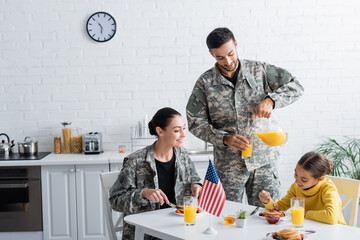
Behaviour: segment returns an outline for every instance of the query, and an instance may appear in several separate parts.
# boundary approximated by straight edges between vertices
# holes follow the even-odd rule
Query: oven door
[[[30,177],[28,178],[18,179],[14,178],[0,179],[0,232],[8,232],[31,231],[42,231],[42,218],[41,185],[40,178],[34,178]],[[32,167],[26,167],[28,172],[33,172],[33,169],[27,169]]]

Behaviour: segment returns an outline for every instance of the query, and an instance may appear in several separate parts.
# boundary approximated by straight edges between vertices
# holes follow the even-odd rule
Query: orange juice
[[[242,157],[251,157],[252,155],[252,151],[253,145],[251,144],[249,144],[249,146],[247,150],[242,151]]]
[[[228,225],[233,224],[235,221],[235,217],[231,216],[228,216],[224,217],[224,223]]]
[[[300,226],[302,226],[304,222],[304,208],[302,207],[292,207],[291,210],[291,214],[292,224]]]
[[[191,224],[195,223],[196,219],[196,214],[197,208],[194,206],[185,206],[184,209],[184,219],[185,223],[190,224]]]
[[[285,143],[287,139],[287,134],[284,132],[258,132],[253,134],[257,135],[257,136],[266,144],[270,146],[277,146],[281,145]]]

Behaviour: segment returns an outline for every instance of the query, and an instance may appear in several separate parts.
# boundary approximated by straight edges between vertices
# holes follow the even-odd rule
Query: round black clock
[[[109,14],[105,12],[96,12],[89,17],[86,27],[88,35],[94,40],[98,42],[104,42],[108,41],[113,38],[116,32],[116,22],[114,18]]]

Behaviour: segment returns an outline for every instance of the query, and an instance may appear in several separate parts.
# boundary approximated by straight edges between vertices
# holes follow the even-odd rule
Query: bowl
[[[266,216],[266,219],[269,224],[276,224],[280,219],[280,217],[278,216]]]

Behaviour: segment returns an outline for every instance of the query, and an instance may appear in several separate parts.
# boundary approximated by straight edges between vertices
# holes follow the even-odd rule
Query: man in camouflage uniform
[[[123,213],[124,217],[128,215],[160,209],[160,203],[153,202],[143,197],[142,192],[146,189],[159,189],[159,185],[153,149],[154,149],[154,144],[139,150],[131,154],[124,159],[123,167],[116,181],[110,190],[110,198],[109,200],[113,209]],[[183,196],[191,196],[192,194],[191,189],[192,185],[200,183],[200,178],[197,173],[194,165],[185,148],[174,148],[175,160],[175,197],[177,205],[183,205]],[[134,239],[135,227],[124,222],[124,226],[122,239],[127,240]],[[148,236],[146,234],[145,239],[155,239],[154,237]]]
[[[214,146],[215,167],[223,185],[228,200],[242,202],[245,187],[249,204],[262,206],[257,194],[263,189],[269,192],[275,199],[279,199],[279,190],[280,184],[276,164],[280,154],[279,147],[270,147],[266,145],[257,137],[252,137],[251,142],[253,144],[252,157],[248,159],[243,159],[241,153],[249,147],[248,131],[255,117],[263,117],[270,118],[273,109],[284,107],[298,100],[303,92],[303,88],[300,84],[288,71],[263,62],[238,59],[237,50],[237,43],[231,31],[226,28],[217,28],[207,37],[207,44],[210,52],[217,62],[214,67],[202,74],[197,81],[187,104],[187,115],[189,130],[197,137],[207,142],[211,142]]]

